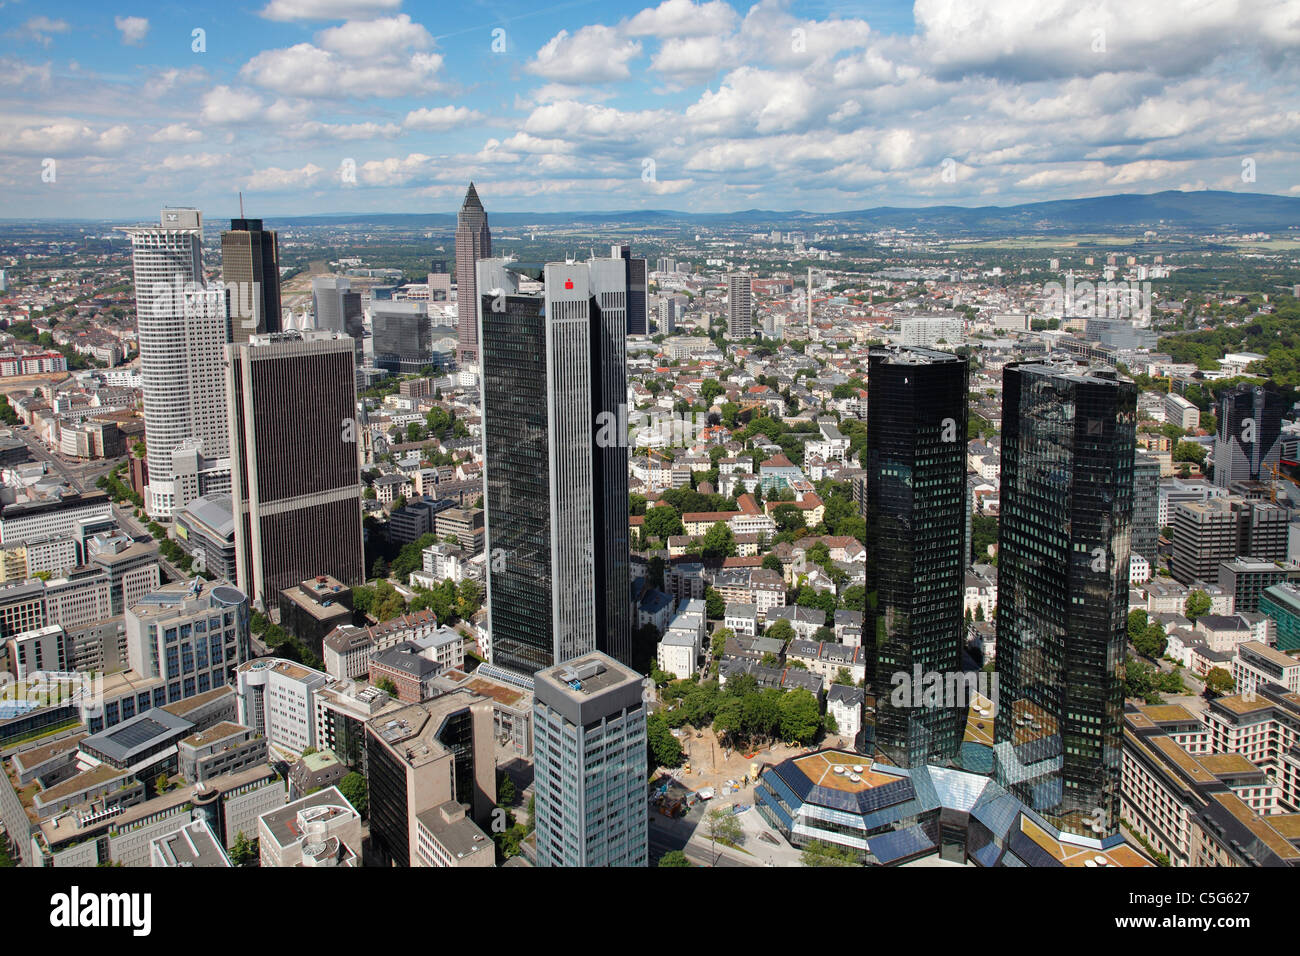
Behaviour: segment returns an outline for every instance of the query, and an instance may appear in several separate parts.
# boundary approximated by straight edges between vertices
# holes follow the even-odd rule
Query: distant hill
[[[488,210],[492,226],[611,224],[635,226],[740,223],[789,227],[798,223],[837,222],[886,228],[921,228],[954,234],[1069,233],[1120,228],[1157,227],[1206,231],[1228,230],[1271,231],[1300,226],[1300,199],[1270,194],[1205,191],[1167,191],[1151,194],[1122,194],[1082,199],[1046,201],[1009,206],[980,206],[881,207],[840,212],[777,211],[752,209],[727,213],[691,213],[669,210],[633,210],[594,212],[525,213]],[[423,214],[335,214],[267,219],[268,226],[370,224],[376,226],[454,229],[454,214]]]
[[[1203,232],[1228,231],[1278,231],[1300,227],[1300,198],[1265,194],[1205,190],[1113,195],[1081,199],[1047,201],[1007,206],[965,206],[885,207],[837,212],[784,211],[751,209],[726,213],[692,213],[668,210],[579,211],[548,213],[487,210],[495,230],[527,226],[688,227],[706,225],[742,225],[783,229],[834,223],[860,228],[919,228],[950,235],[993,235],[1062,234],[1142,228]],[[267,227],[364,225],[405,230],[426,229],[448,233],[454,230],[456,218],[451,212],[409,214],[371,213],[333,213],[313,216],[265,217]],[[222,217],[206,216],[212,227],[223,223]]]

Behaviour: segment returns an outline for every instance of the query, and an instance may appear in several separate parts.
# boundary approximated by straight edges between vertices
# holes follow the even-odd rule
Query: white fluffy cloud
[[[122,36],[122,42],[127,45],[138,45],[142,43],[149,32],[150,24],[148,18],[133,16],[119,16],[114,19],[115,26]]]
[[[396,50],[425,49],[433,45],[433,39],[423,25],[413,22],[406,13],[396,17],[368,20],[350,21],[340,26],[327,29],[317,34],[316,41],[320,47],[347,57],[366,58],[384,56]]]
[[[308,163],[300,168],[291,168],[269,167],[250,174],[244,181],[244,189],[248,191],[273,191],[287,189],[311,187],[320,181],[325,170],[313,163]]]
[[[264,103],[259,95],[247,90],[238,90],[221,84],[202,96],[200,114],[202,122],[220,125],[246,122],[256,117],[264,109]]]
[[[544,45],[527,67],[530,72],[556,82],[575,84],[614,82],[630,78],[629,62],[642,55],[642,46],[640,42],[623,38],[616,29],[602,25],[590,25],[582,28],[572,35],[563,29]]]
[[[640,11],[625,24],[625,32],[632,36],[653,36],[663,38],[715,36],[730,32],[736,23],[737,15],[732,7],[723,0],[710,0],[704,3],[696,3],[691,0],[665,0],[657,6]]]
[[[478,122],[484,118],[482,114],[466,107],[448,106],[432,108],[423,108],[409,112],[404,119],[403,125],[406,129],[444,131]]]

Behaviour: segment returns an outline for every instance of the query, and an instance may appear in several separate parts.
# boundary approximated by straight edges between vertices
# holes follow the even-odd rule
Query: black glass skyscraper
[[[626,334],[631,335],[648,335],[648,266],[646,258],[633,258],[630,244],[611,246],[611,258],[624,260],[625,266],[626,300]]]
[[[1061,830],[1105,841],[1118,835],[1123,697],[1120,673],[1127,637],[1126,622],[1135,458],[1136,386],[1107,367],[1092,368],[1055,360],[1008,365],[1004,371],[998,570],[997,654],[999,697],[995,723],[995,778]]]
[[[631,654],[628,566],[626,413],[619,413],[626,394],[626,331],[624,262],[611,258],[583,264],[553,263],[530,271],[546,285],[543,295],[519,295],[518,276],[529,271],[500,259],[483,260],[478,267],[480,342],[486,487],[485,509],[492,664],[529,674],[596,649],[624,661]]]
[[[231,228],[221,234],[222,256],[222,277],[230,307],[229,341],[240,343],[247,341],[250,335],[280,331],[282,325],[279,262],[277,232],[263,229],[262,219],[231,219]]]
[[[950,762],[957,756],[964,730],[965,708],[959,700],[923,701],[916,675],[939,675],[945,689],[958,687],[965,630],[963,613],[966,517],[967,361],[953,353],[918,348],[874,350],[869,355],[866,523],[867,527],[867,583],[877,697],[876,747],[901,767]]]
[[[1223,391],[1218,400],[1218,424],[1214,446],[1214,482],[1218,487],[1229,488],[1235,481],[1269,481],[1281,455],[1281,420],[1287,404],[1280,392],[1268,386],[1242,384]]]

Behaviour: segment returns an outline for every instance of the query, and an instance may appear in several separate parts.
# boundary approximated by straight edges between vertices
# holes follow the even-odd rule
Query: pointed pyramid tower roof
[[[469,186],[463,203],[463,207],[473,207],[481,209],[483,208],[472,180]]]

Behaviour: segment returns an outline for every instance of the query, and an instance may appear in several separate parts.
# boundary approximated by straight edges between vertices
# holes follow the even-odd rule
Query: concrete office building
[[[315,575],[327,574],[350,586],[363,581],[360,463],[352,341],[335,333],[296,332],[257,337],[230,347],[229,399],[233,470],[232,495],[236,545],[237,581],[255,607],[267,609],[279,592]]]
[[[125,227],[132,249],[144,411],[148,448],[148,483],[145,496],[147,513],[156,518],[170,518],[174,509],[201,495],[218,489],[229,481],[229,433],[223,385],[228,322],[226,297],[222,289],[206,287],[202,264],[202,217],[198,209],[163,209],[158,226]],[[180,453],[186,461],[173,460]]]
[[[107,572],[111,597],[111,615],[121,615],[128,608],[140,602],[146,595],[160,586],[159,547],[154,541],[136,541],[123,532],[96,534],[87,541],[87,565],[103,568]]]
[[[1119,815],[1123,688],[1118,669],[1126,647],[1137,387],[1107,367],[1085,367],[1068,360],[1009,364],[1004,370],[998,578],[997,659],[1001,697],[995,720],[995,779],[1058,828],[1104,845],[1120,841]]]
[[[645,790],[646,719],[641,675],[601,652],[590,652],[564,663],[541,670],[535,676],[534,721],[535,834],[538,866],[646,867],[648,860],[648,803]]]
[[[238,572],[236,563],[235,526],[231,508],[231,497],[229,493],[204,495],[191,501],[174,513],[174,528],[177,542],[191,557],[195,570],[206,570],[219,579],[236,580]]]
[[[542,295],[519,294],[522,268],[496,258],[479,264],[481,352],[486,505],[484,523],[488,563],[487,586],[493,664],[527,674],[599,647],[623,660],[630,656],[629,560],[627,508],[626,359],[625,279],[621,260],[594,259],[587,263],[550,263],[527,274],[545,283]]]
[[[728,317],[727,334],[729,339],[748,339],[752,334],[753,307],[752,298],[752,276],[742,273],[728,274]]]
[[[1175,393],[1171,393],[1165,396],[1163,404],[1167,421],[1186,431],[1194,431],[1199,428],[1200,418],[1199,408],[1181,396]]]
[[[360,815],[335,786],[331,786],[261,815],[256,823],[261,867],[360,867],[362,831]]]
[[[316,330],[340,332],[357,340],[364,334],[364,317],[360,293],[352,291],[350,278],[341,276],[328,275],[312,277],[313,306]]]
[[[230,327],[229,342],[245,342],[252,335],[281,331],[280,267],[277,234],[274,230],[265,230],[261,219],[231,219],[230,229],[221,233],[222,279],[229,303]]]
[[[292,661],[270,657],[253,659],[240,665],[235,673],[239,723],[264,735],[270,744],[301,754],[307,747],[316,747],[314,694],[331,682],[329,675]]]
[[[491,700],[465,689],[457,689],[441,696],[375,717],[366,725],[369,777],[371,838],[377,851],[392,865],[409,866],[415,863],[419,815],[453,800],[471,806],[474,821],[486,826],[496,800],[496,773]]]
[[[225,582],[207,585],[199,579],[171,583],[151,592],[126,611],[125,620],[130,670],[141,677],[161,679],[167,688],[166,703],[174,703],[223,686],[233,681],[236,668],[250,657],[248,602],[243,592]]]
[[[479,300],[477,262],[491,257],[491,237],[487,216],[474,186],[471,181],[459,213],[455,241],[455,270],[457,291],[458,325],[457,362],[461,365],[476,365],[479,358],[478,346],[480,329],[477,312]]]
[[[1169,569],[1175,580],[1189,585],[1196,581],[1217,583],[1219,564],[1243,556],[1258,561],[1278,561],[1286,559],[1288,516],[1286,509],[1267,501],[1249,500],[1234,495],[1214,498],[1203,502],[1181,502],[1176,506],[1173,517],[1173,546]]]

